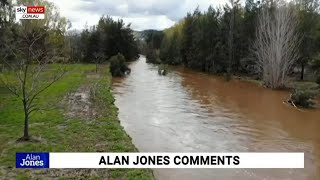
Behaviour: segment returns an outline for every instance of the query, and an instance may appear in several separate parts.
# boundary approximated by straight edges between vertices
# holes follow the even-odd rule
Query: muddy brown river
[[[227,83],[223,78],[194,71],[183,68],[175,68],[166,76],[159,76],[157,66],[145,63],[145,59],[142,55],[139,60],[130,65],[132,71],[130,76],[113,80],[113,90],[116,100],[116,104],[119,109],[119,118],[126,131],[132,138],[134,143],[141,152],[305,152],[305,169],[153,169],[156,179],[163,180],[172,179],[183,180],[194,179],[198,180],[229,179],[245,180],[258,179],[277,179],[281,180],[290,179],[302,180],[307,179],[320,179],[320,110],[300,111],[281,102],[289,96],[287,91],[275,91],[258,86],[252,83],[235,80]]]

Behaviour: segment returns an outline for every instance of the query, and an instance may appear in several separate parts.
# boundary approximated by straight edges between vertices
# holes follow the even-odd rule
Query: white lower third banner
[[[22,152],[16,154],[16,167],[19,168],[304,168],[304,153],[225,153],[65,153],[31,152]]]

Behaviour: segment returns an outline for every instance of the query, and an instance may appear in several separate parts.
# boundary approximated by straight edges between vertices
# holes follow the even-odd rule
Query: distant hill
[[[133,34],[135,39],[142,40],[144,40],[145,39],[143,33],[144,35],[143,31],[134,31]]]
[[[150,37],[151,34],[159,34],[160,32],[160,35],[163,31],[156,30],[150,29],[148,30],[138,31],[134,31],[133,33],[135,38],[141,40],[145,40],[149,37]]]

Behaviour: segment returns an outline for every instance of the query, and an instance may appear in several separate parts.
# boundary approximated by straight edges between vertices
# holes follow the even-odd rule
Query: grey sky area
[[[50,0],[53,2],[60,8],[61,15],[67,17],[72,23],[72,29],[83,29],[86,23],[90,26],[96,24],[102,15],[108,15],[114,18],[114,19],[121,18],[127,23],[131,23],[131,27],[135,30],[153,29],[157,29],[159,30],[167,28],[173,25],[186,15],[189,12],[193,11],[198,5],[201,11],[205,11],[210,5],[215,6],[226,4],[228,0]]]

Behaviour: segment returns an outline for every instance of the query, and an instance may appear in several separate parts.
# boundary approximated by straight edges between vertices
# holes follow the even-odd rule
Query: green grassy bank
[[[30,135],[36,139],[36,141],[30,142],[17,142],[16,140],[23,136],[23,124],[24,122],[22,105],[20,101],[3,88],[0,83],[0,179],[138,179],[153,179],[152,171],[147,169],[28,169],[15,169],[15,153],[27,151],[48,152],[130,152],[137,151],[131,140],[122,127],[117,117],[117,109],[114,105],[114,99],[110,91],[111,79],[108,66],[100,67],[99,75],[94,73],[95,69],[95,65],[67,65],[68,72],[65,76],[40,95],[37,102],[44,110],[33,115],[30,121]],[[90,111],[83,111],[71,102],[75,100],[73,96],[75,92],[82,93],[90,96],[87,104]]]

